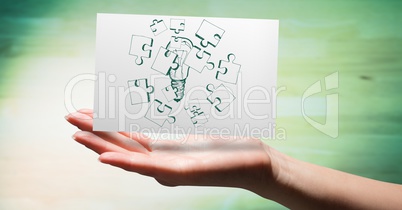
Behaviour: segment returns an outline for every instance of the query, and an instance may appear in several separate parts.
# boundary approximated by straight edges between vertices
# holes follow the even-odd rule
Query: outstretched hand
[[[270,156],[270,148],[258,139],[246,138],[241,139],[229,138],[219,138],[200,136],[187,136],[185,140],[154,140],[140,133],[112,132],[105,132],[93,131],[93,118],[92,110],[81,110],[76,113],[70,114],[66,118],[69,122],[82,130],[75,133],[72,137],[77,141],[100,155],[99,160],[103,163],[112,165],[128,171],[135,172],[144,175],[153,177],[161,184],[167,186],[189,185],[204,186],[219,186],[238,187],[250,190],[256,192],[259,186],[265,185],[270,185],[274,180],[276,176],[272,166],[272,160]]]
[[[266,198],[271,199],[293,209],[399,209],[402,204],[400,197],[402,190],[402,185],[386,183],[349,174],[304,162],[291,158],[268,147],[258,139],[246,138],[221,138],[201,136],[189,136],[184,140],[153,140],[140,133],[112,132],[105,132],[93,131],[92,110],[80,110],[79,112],[65,116],[68,121],[82,130],[73,135],[74,139],[100,155],[99,159],[102,163],[109,164],[130,171],[153,177],[160,183],[166,186],[191,185],[198,186],[215,186],[238,187],[252,191]]]

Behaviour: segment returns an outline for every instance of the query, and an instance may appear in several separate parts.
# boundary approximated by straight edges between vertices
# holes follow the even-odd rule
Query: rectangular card
[[[94,115],[94,131],[125,131],[149,133],[169,133],[264,137],[269,138],[274,134],[276,113],[276,91],[278,44],[278,28],[279,24],[277,20],[246,19],[144,15],[98,14],[96,36],[96,71]]]

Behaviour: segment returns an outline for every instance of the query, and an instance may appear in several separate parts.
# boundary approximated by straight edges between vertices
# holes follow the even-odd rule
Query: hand
[[[237,187],[247,189],[255,192],[259,191],[258,187],[270,185],[274,180],[275,174],[272,168],[270,154],[270,148],[258,139],[246,138],[239,139],[231,138],[220,139],[215,137],[193,136],[187,136],[185,140],[153,140],[140,133],[112,132],[104,132],[92,131],[92,110],[80,110],[79,112],[65,116],[68,121],[82,130],[74,134],[73,138],[77,141],[100,155],[99,160],[103,163],[112,165],[128,171],[135,172],[144,175],[153,177],[161,184],[167,186],[189,185],[204,186],[218,186]]]
[[[399,209],[402,204],[400,197],[402,193],[402,185],[381,182],[349,174],[304,162],[291,158],[268,147],[259,140],[250,138],[241,139],[229,138],[221,139],[213,137],[197,136],[188,136],[185,141],[163,140],[155,141],[139,133],[113,132],[102,132],[92,131],[92,110],[80,110],[79,112],[65,116],[68,121],[82,130],[74,134],[73,138],[77,141],[99,154],[100,161],[126,170],[153,177],[160,183],[167,186],[189,185],[202,186],[222,186],[243,188],[280,203],[292,209]]]

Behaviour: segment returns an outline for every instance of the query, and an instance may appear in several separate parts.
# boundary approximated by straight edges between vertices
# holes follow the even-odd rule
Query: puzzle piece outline
[[[156,57],[151,67],[151,69],[152,69],[160,73],[165,75],[169,75],[170,71],[173,70],[177,70],[179,67],[180,66],[178,62],[177,63],[178,56],[177,54],[161,46]],[[169,64],[169,68],[166,70],[162,70],[166,64]]]
[[[220,84],[217,88],[212,84],[208,84],[206,88],[208,92],[212,93],[207,97],[207,100],[220,112],[221,112],[231,105],[230,104],[237,98],[233,95],[233,94],[224,84]],[[226,93],[228,93],[230,97],[229,100],[230,100],[231,97],[232,99],[231,101],[225,101],[225,102],[218,97],[215,97],[213,96],[217,93],[216,92],[220,91],[220,89],[224,89]],[[223,107],[219,107],[224,103],[227,103],[227,105]],[[213,100],[212,101],[212,97],[214,97]],[[212,85],[212,89],[211,87]]]
[[[166,121],[170,124],[172,124],[176,122],[176,118],[174,116],[170,116],[170,114],[172,111],[172,107],[168,106],[170,105],[165,104],[159,100],[158,99],[154,99],[154,100],[150,106],[148,108],[147,112],[144,117],[154,123],[160,127],[164,127],[163,126],[166,122]],[[152,111],[151,108],[153,107],[157,110],[153,110],[160,113],[164,113],[164,119],[152,119],[151,114],[150,112]],[[158,121],[160,122],[155,122]]]
[[[173,100],[177,97],[174,89],[171,85],[168,85],[168,86],[161,89],[162,92],[168,102],[175,101]]]
[[[214,69],[215,68],[215,64],[214,63],[210,61],[211,55],[210,53],[196,46],[193,46],[193,47],[190,51],[185,60],[184,63],[192,69],[200,73],[206,68],[210,70]],[[202,67],[200,66],[203,65]],[[200,54],[201,52],[201,56]]]
[[[181,49],[182,42],[182,38],[180,37],[172,36],[170,40],[169,45],[167,48],[177,49]]]
[[[209,44],[210,45],[214,47],[216,47],[219,43],[223,37],[225,30],[219,27],[204,19],[197,31],[195,35],[200,39],[201,39],[200,44],[202,47],[207,48]],[[213,32],[211,36],[211,31],[216,31],[218,32]]]
[[[127,81],[128,85],[130,91],[130,99],[131,105],[136,105],[145,103],[149,103],[151,101],[150,96],[150,94],[154,93],[154,86],[148,84],[148,79],[146,78],[140,78],[142,79],[129,80]],[[134,97],[131,93],[134,92],[141,94],[141,92],[147,94],[147,101],[143,101],[142,102],[142,98],[142,97]],[[139,99],[137,98],[141,98],[139,101],[141,101],[141,102],[134,102],[133,104],[133,101],[137,101],[136,99]],[[133,84],[131,85],[130,83],[132,82]]]
[[[185,30],[185,19],[181,19],[171,18],[170,23],[170,30],[174,31],[175,34],[179,34],[180,32]]]
[[[137,65],[141,65],[145,62],[143,58],[150,58],[152,54],[153,40],[152,38],[144,36],[138,35],[132,35],[130,45],[129,51],[129,55],[137,57],[136,58],[135,62]]]
[[[157,36],[162,33],[166,31],[167,29],[167,28],[166,24],[165,24],[163,19],[159,20],[158,19],[154,19],[152,22],[152,24],[150,26],[151,31],[153,32],[154,36]]]
[[[221,81],[233,84],[237,84],[239,73],[240,73],[241,65],[237,63],[235,63],[236,58],[235,54],[231,53],[229,53],[227,57],[227,61],[225,60],[220,60],[218,65],[218,69],[223,69],[225,71],[220,71],[218,70],[216,73],[216,79]],[[223,62],[226,65],[222,65]]]
[[[184,110],[186,110],[188,115],[190,118],[194,126],[201,126],[207,123],[208,121],[208,116],[203,112],[205,111],[198,112],[201,108],[201,106],[199,100],[200,99],[190,99],[184,108]],[[193,107],[194,109],[194,105],[190,106],[191,102],[193,102],[196,101],[196,106],[195,110],[192,110]],[[200,121],[198,120],[206,120],[201,123],[197,123]],[[194,114],[197,113],[197,115]]]

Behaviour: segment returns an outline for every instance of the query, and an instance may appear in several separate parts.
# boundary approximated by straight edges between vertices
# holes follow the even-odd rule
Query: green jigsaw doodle
[[[227,108],[236,98],[233,94],[225,85],[221,84],[216,88],[213,84],[208,84],[206,88],[210,93],[210,94],[207,98],[207,99],[215,108],[217,111],[221,112]]]
[[[142,65],[144,61],[144,58],[150,58],[152,54],[152,50],[151,48],[153,45],[153,39],[148,37],[136,35],[132,35],[131,40],[129,55],[131,55],[137,57],[135,62],[136,62],[137,65]]]
[[[152,24],[150,26],[151,31],[153,32],[154,36],[157,36],[162,33],[166,31],[167,29],[167,28],[163,20],[159,20],[155,19],[152,22]]]
[[[176,122],[175,116],[171,116],[174,107],[172,103],[177,104],[185,97],[187,79],[195,72],[202,74],[205,69],[211,70],[215,70],[215,63],[211,60],[212,56],[210,52],[211,48],[216,48],[225,34],[225,30],[204,19],[193,34],[195,34],[194,40],[190,38],[176,35],[185,31],[186,25],[186,19],[172,18],[171,17],[169,31],[163,19],[153,19],[152,24],[149,26],[156,39],[165,39],[170,41],[164,46],[159,46],[158,52],[153,58],[151,69],[165,76],[169,76],[171,84],[165,87],[157,88],[164,99],[164,100],[155,99],[149,106],[147,111],[144,117],[160,127],[164,126],[167,121],[170,125]],[[219,113],[229,108],[236,98],[229,88],[222,84],[215,87],[212,81],[205,81],[211,84],[207,84],[206,89],[209,93],[206,98],[206,103],[210,103]],[[213,79],[236,85],[241,67],[241,65],[235,62],[236,58],[235,54],[229,53],[226,59],[219,60],[216,75]],[[154,39],[145,36],[133,35],[131,40],[130,51],[129,55],[137,56],[136,65],[144,65],[144,58],[152,58],[152,48],[154,44]],[[132,105],[147,103],[151,102],[150,96],[154,91],[154,87],[149,85],[147,79],[128,80]],[[194,100],[186,101],[187,105],[184,109],[189,117],[194,126],[205,125],[208,121],[206,110],[202,110],[198,99]],[[198,46],[193,44],[194,41],[200,44]],[[170,37],[165,37],[169,34]]]
[[[236,57],[233,53],[229,53],[227,57],[227,61],[223,60],[220,60],[219,63],[218,68],[222,69],[224,71],[217,71],[216,75],[216,79],[220,80],[224,82],[235,84],[237,84],[239,74],[241,67],[241,65],[234,62],[236,58]]]
[[[174,33],[178,34],[183,31],[185,30],[185,19],[178,19],[172,18],[170,21],[170,30],[174,31]]]
[[[160,127],[162,127],[167,121],[170,125],[171,124],[175,123],[176,119],[175,117],[170,115],[172,111],[172,107],[168,105],[163,103],[159,100],[155,99],[153,103],[149,106],[148,110],[145,116],[145,118],[149,120],[154,123]]]
[[[154,91],[154,87],[148,84],[148,79],[144,78],[142,79],[130,80],[128,81],[128,85],[130,93],[129,93],[132,106],[133,105],[135,105],[145,103],[149,103],[150,101],[150,93],[151,95]]]

